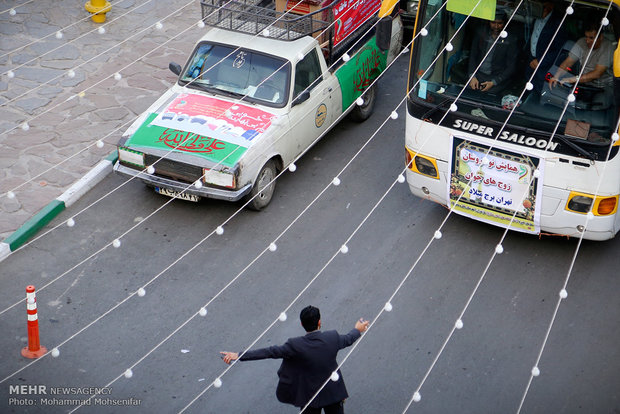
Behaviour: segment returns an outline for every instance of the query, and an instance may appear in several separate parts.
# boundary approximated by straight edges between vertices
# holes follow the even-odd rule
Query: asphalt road
[[[309,303],[321,308],[323,328],[347,332],[360,316],[375,321],[341,368],[351,397],[344,406],[347,413],[401,413],[420,384],[421,401],[413,404],[408,413],[516,413],[545,336],[577,245],[576,241],[508,233],[503,254],[495,256],[462,318],[465,327],[454,332],[432,370],[428,371],[490,261],[503,230],[452,215],[442,229],[443,237],[433,242],[392,300],[392,312],[380,312],[421,254],[448,212],[445,208],[411,196],[405,184],[396,184],[347,244],[348,254],[335,254],[367,216],[403,168],[404,114],[388,123],[341,175],[341,185],[330,187],[300,216],[368,139],[403,96],[407,68],[403,62],[390,70],[391,81],[382,80],[376,113],[363,125],[345,120],[297,163],[297,171],[281,176],[273,203],[263,212],[241,211],[226,224],[224,234],[207,236],[241,206],[217,201],[171,202],[123,237],[119,248],[104,247],[169,201],[137,182],[129,182],[75,217],[75,227],[62,226],[4,260],[0,273],[0,412],[62,413],[74,408],[60,403],[84,395],[50,394],[53,387],[102,387],[116,379],[103,396],[102,405],[83,406],[78,412],[178,412],[205,391],[186,411],[190,413],[293,413],[299,411],[275,401],[277,361],[240,362],[228,370],[218,355],[221,350],[241,351],[257,340],[255,347],[277,344],[302,333],[297,313]],[[562,302],[539,365],[541,374],[533,380],[523,406],[523,413],[620,413],[620,378],[618,273],[620,238],[605,242],[583,242],[570,275],[567,299]],[[59,347],[60,355],[32,361],[20,357],[26,334],[25,286],[36,285],[42,346]],[[56,226],[126,182],[112,174],[50,225]],[[16,385],[44,385],[47,393],[18,394]],[[141,402],[137,407],[109,405],[130,397]],[[208,302],[208,315],[191,317]],[[278,315],[290,305],[286,322],[277,321]],[[222,388],[207,387],[221,375]],[[267,249],[277,238],[277,251]],[[131,379],[122,375],[133,366]],[[56,405],[42,406],[44,398]],[[144,286],[143,298],[135,292]],[[33,401],[35,406],[15,405]]]

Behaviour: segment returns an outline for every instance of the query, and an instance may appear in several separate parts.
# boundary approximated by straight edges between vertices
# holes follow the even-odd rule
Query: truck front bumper
[[[122,165],[117,161],[113,168],[114,172],[127,177],[139,179],[149,186],[165,188],[176,192],[190,194],[201,197],[224,200],[233,202],[239,200],[251,191],[251,183],[237,190],[228,190],[219,188],[204,186],[199,189],[193,185],[150,174]]]

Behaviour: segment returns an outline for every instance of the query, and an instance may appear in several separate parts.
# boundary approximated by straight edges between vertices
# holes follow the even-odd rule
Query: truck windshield
[[[191,57],[185,71],[180,79],[181,83],[199,89],[206,89],[213,92],[228,95],[242,96],[246,100],[277,107],[284,106],[288,98],[290,66],[285,60],[257,53],[253,51],[207,43],[200,43]]]
[[[614,5],[607,16],[610,23],[600,29],[606,8],[579,2],[573,4],[574,13],[565,13],[569,2],[555,1],[498,1],[494,19],[483,19],[448,10],[442,1],[429,0],[420,3],[418,28],[426,28],[428,35],[415,38],[410,81],[410,88],[420,81],[409,95],[413,105],[422,105],[431,112],[436,105],[444,113],[448,105],[460,94],[457,104],[459,114],[475,119],[504,122],[512,109],[516,106],[507,126],[517,126],[556,135],[558,139],[588,148],[607,147],[618,122],[617,98],[613,95],[613,55],[620,33],[620,27],[616,27],[620,14]],[[575,101],[566,100],[576,82]],[[596,77],[588,73],[601,69]]]

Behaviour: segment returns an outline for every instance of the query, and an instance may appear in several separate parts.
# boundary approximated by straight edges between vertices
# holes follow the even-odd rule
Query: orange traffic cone
[[[28,346],[22,349],[21,353],[25,358],[35,359],[47,353],[47,349],[40,345],[39,337],[38,318],[36,301],[35,288],[32,284],[26,287],[27,311],[28,319],[27,323],[28,337]]]

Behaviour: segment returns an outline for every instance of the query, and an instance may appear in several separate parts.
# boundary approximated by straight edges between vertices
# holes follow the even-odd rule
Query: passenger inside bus
[[[469,60],[469,72],[471,80],[469,86],[471,89],[486,92],[500,93],[509,85],[516,68],[514,63],[511,58],[514,54],[515,45],[511,37],[501,38],[500,34],[504,28],[507,18],[506,13],[501,9],[497,9],[495,16],[495,20],[491,21],[480,30],[476,34],[472,43]]]

